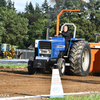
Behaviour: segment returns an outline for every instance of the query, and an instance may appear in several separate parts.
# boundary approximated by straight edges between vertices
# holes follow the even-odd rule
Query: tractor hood
[[[41,53],[41,55],[40,55],[39,51],[40,53],[40,50],[43,50],[45,52],[43,54],[45,54],[45,58],[46,56],[46,51],[50,50],[49,51],[49,52],[47,56],[47,58],[49,54],[49,58],[57,58],[59,53],[59,51],[65,51],[65,41],[64,37],[58,36],[56,37],[52,37],[51,40],[40,40],[38,46],[38,56],[40,56],[42,55],[44,57]]]

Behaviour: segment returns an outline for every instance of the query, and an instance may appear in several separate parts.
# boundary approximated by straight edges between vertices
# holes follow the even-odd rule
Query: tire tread
[[[82,76],[86,76],[88,74],[88,70],[87,73],[84,74],[82,71],[81,66],[81,57],[82,51],[84,47],[84,46],[88,44],[89,45],[87,41],[77,41],[79,42],[74,42],[74,43],[71,48],[69,56],[70,66],[71,64],[70,68],[70,72],[74,75]],[[90,51],[89,50],[89,52],[90,52]]]

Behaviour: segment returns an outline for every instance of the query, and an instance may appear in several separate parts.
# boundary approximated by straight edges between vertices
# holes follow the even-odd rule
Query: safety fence
[[[17,55],[20,55],[20,59],[29,59],[32,56],[34,57],[35,53],[34,50],[25,50],[25,49],[15,49],[15,52]],[[21,55],[20,54],[21,54]]]

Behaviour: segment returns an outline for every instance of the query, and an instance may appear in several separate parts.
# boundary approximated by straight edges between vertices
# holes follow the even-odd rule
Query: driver
[[[68,32],[68,27],[66,25],[63,27],[63,31],[59,31],[59,34],[63,36],[65,39],[65,44],[66,46],[65,51],[65,55],[69,47],[69,40],[71,39],[71,35],[69,31]]]

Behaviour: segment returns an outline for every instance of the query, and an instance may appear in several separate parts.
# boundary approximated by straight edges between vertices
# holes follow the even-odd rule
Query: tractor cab
[[[69,47],[67,53],[68,54],[64,56],[67,57],[68,57],[69,53],[71,47],[75,41],[84,41],[86,39],[80,38],[76,38],[76,30],[77,28],[75,24],[73,23],[64,23],[61,27],[61,33],[63,30],[64,26],[73,26],[74,28],[74,29],[73,33],[70,33],[71,37],[71,39],[69,41]],[[65,38],[61,36],[63,35],[58,35],[56,34],[57,37],[59,37],[59,36],[63,38]],[[69,29],[69,31],[70,31],[70,30]]]
[[[0,58],[3,58],[3,54],[5,51],[9,51],[10,49],[10,45],[8,44],[0,44]]]
[[[0,51],[4,52],[5,51],[9,51],[10,49],[10,45],[8,44],[0,44]]]

